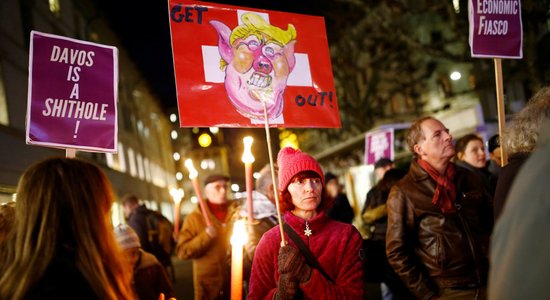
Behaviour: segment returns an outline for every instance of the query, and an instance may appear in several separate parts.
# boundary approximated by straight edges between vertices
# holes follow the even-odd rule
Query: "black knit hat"
[[[393,164],[393,161],[387,158],[382,158],[375,162],[374,168],[377,169],[383,167],[389,166]]]
[[[211,174],[204,180],[204,184],[205,186],[210,183],[221,180],[228,181],[226,182],[230,181],[230,177],[226,175],[220,174]]]
[[[330,172],[326,172],[325,175],[325,184],[329,182],[330,180],[334,179],[338,179],[336,175]]]

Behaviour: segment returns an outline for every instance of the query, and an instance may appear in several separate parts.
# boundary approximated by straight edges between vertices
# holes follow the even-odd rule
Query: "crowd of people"
[[[377,299],[370,292],[367,282],[379,284],[381,299],[546,299],[546,281],[550,274],[550,244],[543,237],[550,227],[547,170],[550,166],[550,88],[543,88],[512,119],[501,137],[496,135],[486,140],[473,133],[455,140],[443,122],[431,116],[422,117],[411,124],[405,139],[413,158],[404,169],[386,157],[375,163],[375,184],[368,192],[361,210],[351,205],[334,173],[324,172],[319,162],[309,154],[290,147],[280,149],[273,172],[269,164],[261,170],[253,196],[253,221],[246,224],[249,239],[244,248],[243,299]],[[175,297],[172,259],[192,260],[194,299],[230,299],[230,236],[233,223],[250,215],[246,202],[231,200],[228,192],[229,176],[214,173],[204,180],[204,207],[198,207],[186,216],[177,236],[162,237],[162,216],[146,207],[136,195],[126,194],[122,199],[126,223],[113,226],[110,219],[111,206],[117,200],[106,174],[95,163],[75,158],[49,158],[34,164],[23,173],[17,186],[16,201],[0,205],[0,299],[162,299]],[[351,224],[354,218],[360,219],[361,229]]]

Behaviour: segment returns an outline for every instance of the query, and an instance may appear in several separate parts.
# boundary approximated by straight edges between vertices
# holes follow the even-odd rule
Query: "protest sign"
[[[510,58],[514,58],[519,59],[523,57],[522,48],[522,36],[521,4],[520,0],[469,0],[469,33],[471,52],[471,57]]]
[[[289,127],[341,127],[324,19],[321,17],[280,12],[187,0],[168,0],[173,55],[180,122],[181,127],[195,126],[202,127],[214,126],[225,127],[260,127],[264,125],[265,112],[270,126]]]
[[[368,165],[373,164],[377,161],[382,158],[394,159],[394,128],[390,128],[366,133],[365,140],[365,152],[364,163]]]
[[[26,140],[27,144],[61,148],[67,148],[91,151],[116,152],[117,138],[117,110],[116,106],[118,78],[118,51],[115,47],[102,45],[55,35],[32,31],[31,36],[29,63],[29,74],[26,128]]]

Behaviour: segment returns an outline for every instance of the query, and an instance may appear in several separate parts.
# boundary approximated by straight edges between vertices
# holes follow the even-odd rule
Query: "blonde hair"
[[[288,29],[285,31],[266,22],[263,18],[256,14],[252,13],[244,13],[241,18],[243,25],[235,27],[230,36],[230,44],[233,44],[234,41],[239,38],[243,38],[251,35],[255,35],[260,39],[266,36],[271,37],[270,41],[277,43],[279,46],[283,46],[296,39],[296,32],[295,28],[292,24],[288,24]]]
[[[521,153],[521,152],[528,153],[533,151],[537,143],[539,132],[543,122],[543,120],[550,117],[550,87],[545,87],[540,90],[533,96],[522,110],[513,116],[511,121],[504,131],[500,145],[504,145],[504,149],[508,154]]]
[[[252,13],[246,13],[241,16],[242,24],[234,28],[230,34],[229,43],[232,44],[235,40],[253,35],[260,39],[268,37],[268,42],[273,42],[282,47],[296,39],[297,34],[295,28],[292,24],[288,24],[288,27],[286,31],[267,23],[263,18],[256,14]],[[222,58],[220,61],[220,69],[224,69],[228,63]]]
[[[20,179],[17,190],[13,230],[0,251],[0,299],[22,299],[36,281],[41,279],[52,260],[60,255],[60,249],[71,249],[74,253],[74,264],[100,299],[134,299],[131,287],[131,272],[124,262],[121,251],[115,241],[109,214],[113,199],[112,189],[109,180],[99,167],[83,160],[63,158],[51,158],[35,164],[26,170]]]

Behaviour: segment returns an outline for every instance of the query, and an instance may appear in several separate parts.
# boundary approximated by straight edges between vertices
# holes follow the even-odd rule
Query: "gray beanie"
[[[122,249],[125,250],[137,247],[141,247],[138,235],[136,233],[131,227],[125,224],[120,224],[115,227],[114,231],[117,242]]]

